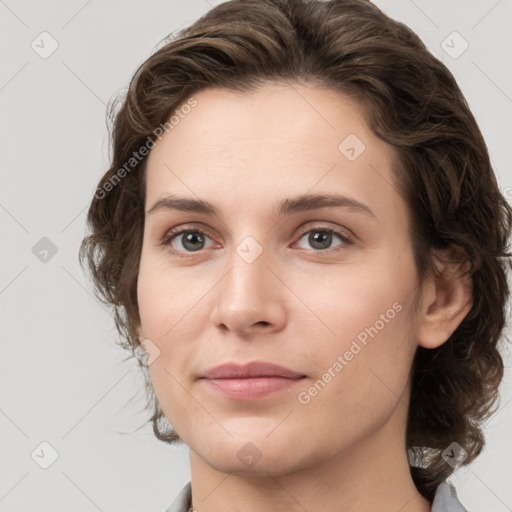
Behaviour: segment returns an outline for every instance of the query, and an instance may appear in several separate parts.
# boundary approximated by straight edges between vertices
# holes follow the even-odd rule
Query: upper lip
[[[276,377],[295,378],[304,377],[304,375],[278,365],[272,363],[256,361],[243,365],[232,362],[222,364],[209,369],[199,377],[209,379],[225,379],[246,378],[269,377]]]

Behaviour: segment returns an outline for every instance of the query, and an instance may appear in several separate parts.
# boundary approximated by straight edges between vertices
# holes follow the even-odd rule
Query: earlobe
[[[424,301],[419,312],[417,340],[419,345],[425,348],[436,348],[443,344],[452,334],[470,311],[473,303],[472,294],[472,281],[470,273],[471,264],[467,259],[464,263],[444,262],[436,266],[440,271],[438,275],[431,277],[429,281],[425,283]]]

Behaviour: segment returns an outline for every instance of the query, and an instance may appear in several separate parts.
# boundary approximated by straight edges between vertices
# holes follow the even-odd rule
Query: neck
[[[314,466],[305,466],[285,474],[274,474],[271,467],[266,467],[265,476],[242,475],[217,471],[190,449],[192,496],[192,504],[199,512],[230,512],[242,509],[246,512],[279,511],[301,512],[315,510],[329,510],[339,512],[397,512],[431,512],[431,505],[417,490],[411,477],[405,446],[405,421],[406,407],[398,406],[388,421],[378,431]]]

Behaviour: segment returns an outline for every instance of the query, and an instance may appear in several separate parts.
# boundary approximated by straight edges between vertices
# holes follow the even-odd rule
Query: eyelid
[[[321,231],[326,231],[334,233],[345,239],[353,240],[354,236],[351,231],[346,228],[332,226],[327,223],[320,221],[311,221],[299,228],[299,239],[305,234],[309,232],[314,230]]]
[[[214,239],[214,237],[208,229],[204,227],[191,224],[181,224],[177,226],[166,231],[160,241],[161,245],[169,245],[172,240],[185,232],[198,232],[207,236],[211,239]]]

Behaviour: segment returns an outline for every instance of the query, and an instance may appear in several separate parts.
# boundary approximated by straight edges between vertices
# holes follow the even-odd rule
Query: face
[[[270,85],[246,94],[211,88],[193,96],[198,103],[155,145],[148,158],[145,227],[138,283],[138,299],[141,321],[140,334],[157,354],[149,368],[156,395],[169,422],[194,453],[210,466],[223,472],[285,474],[346,453],[378,436],[392,417],[405,424],[409,373],[416,346],[416,323],[412,306],[419,290],[410,239],[408,208],[394,185],[392,148],[372,134],[355,102],[335,91],[296,84],[292,86]],[[211,373],[215,367],[229,363],[240,366],[255,362],[277,364],[292,373],[285,375],[269,367],[254,375],[247,366],[239,374]]]

